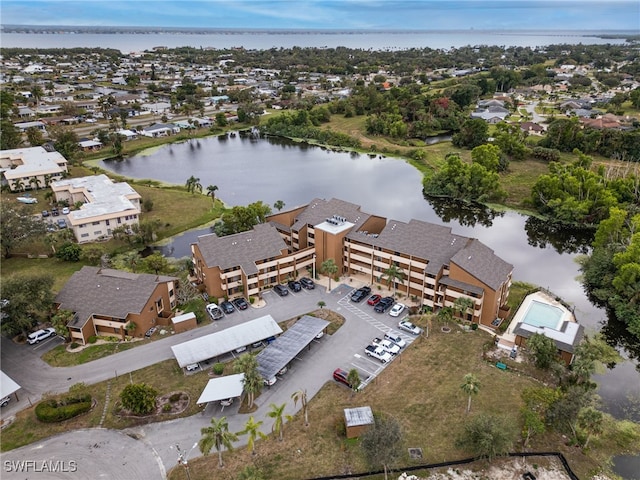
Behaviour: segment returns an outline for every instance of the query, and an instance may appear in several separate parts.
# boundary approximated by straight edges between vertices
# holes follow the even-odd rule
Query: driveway
[[[281,297],[270,291],[264,293],[265,306],[236,312],[207,326],[159,340],[83,365],[66,368],[53,368],[42,361],[37,350],[2,339],[2,366],[4,371],[23,387],[21,400],[4,409],[3,415],[22,408],[38,400],[44,391],[64,392],[75,382],[96,383],[173,357],[170,346],[199,337],[269,314],[278,322],[317,309],[319,301],[345,317],[345,324],[333,335],[326,335],[312,343],[311,347],[291,363],[289,371],[273,386],[265,388],[257,400],[258,410],[252,414],[256,419],[264,421],[262,431],[269,434],[274,420],[266,416],[270,404],[286,404],[285,413],[292,415],[300,409],[300,403],[295,407],[290,395],[305,388],[310,400],[330,378],[336,368],[348,369],[357,368],[365,386],[386,366],[365,356],[364,349],[373,337],[380,337],[392,330],[398,333],[397,319],[385,314],[376,314],[366,301],[355,305],[348,298],[355,285],[338,284],[330,293],[319,284],[314,290],[304,290]],[[190,417],[128,429],[124,432],[137,439],[159,458],[167,470],[176,464],[177,456],[176,444],[193,457],[200,454],[198,448],[192,448],[200,438],[200,428],[208,426],[212,417],[227,416],[231,432],[242,430],[249,415],[237,414],[238,403],[224,409],[216,402],[208,406],[200,413]],[[414,338],[406,334],[400,334],[410,343]],[[240,445],[246,444],[246,438],[241,438]]]

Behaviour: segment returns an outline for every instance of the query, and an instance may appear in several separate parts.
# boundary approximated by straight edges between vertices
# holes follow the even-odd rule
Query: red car
[[[367,303],[370,305],[374,306],[378,303],[379,303],[382,297],[380,296],[382,295],[374,294],[368,299]]]

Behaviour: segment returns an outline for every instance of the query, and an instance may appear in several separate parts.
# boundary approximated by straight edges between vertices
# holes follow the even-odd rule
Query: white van
[[[28,335],[27,342],[31,345],[38,343],[43,340],[52,336],[56,335],[55,329],[51,327],[39,330]]]

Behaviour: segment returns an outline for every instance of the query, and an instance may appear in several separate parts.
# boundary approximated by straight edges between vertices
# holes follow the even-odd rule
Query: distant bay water
[[[277,31],[273,32],[259,31],[192,32],[113,33],[57,32],[53,30],[47,33],[7,33],[3,31],[0,35],[0,45],[4,48],[14,47],[29,48],[60,48],[91,47],[114,48],[126,53],[146,50],[161,46],[172,48],[188,46],[198,48],[228,49],[238,47],[253,50],[300,47],[332,48],[341,47],[368,50],[401,50],[415,48],[447,49],[468,46],[490,45],[524,47],[541,47],[554,44],[625,44],[624,35],[631,35],[639,32],[605,31],[551,31],[547,30],[499,31],[470,30],[450,31],[329,31],[325,32]]]

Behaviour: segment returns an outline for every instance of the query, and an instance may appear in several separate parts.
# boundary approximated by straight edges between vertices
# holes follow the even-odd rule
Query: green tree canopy
[[[219,467],[223,467],[222,451],[224,447],[229,451],[233,450],[233,442],[238,440],[237,434],[229,431],[229,426],[225,416],[217,420],[214,416],[211,420],[211,426],[202,428],[201,433],[202,437],[199,442],[200,451],[205,455],[209,454],[214,445],[218,453],[219,461]]]
[[[27,206],[15,206],[4,200],[0,206],[0,243],[4,258],[9,258],[14,250],[32,239],[44,236],[45,232],[45,225],[42,220],[34,216],[32,211]]]
[[[0,297],[3,301],[2,311],[3,315],[1,326],[2,332],[11,336],[21,333],[26,335],[37,322],[45,320],[48,316],[48,312],[51,310],[54,297],[52,291],[54,280],[52,276],[46,274],[42,275],[14,275],[3,279],[0,292]]]
[[[388,478],[388,469],[402,457],[403,453],[404,434],[400,423],[392,417],[385,415],[374,415],[375,422],[360,436],[360,444],[368,463],[372,466],[382,466],[385,474],[385,480]]]
[[[553,363],[557,361],[557,349],[554,340],[542,334],[536,333],[527,339],[526,347],[533,357],[536,367],[543,369],[549,369]]]
[[[506,417],[497,416],[483,413],[475,416],[465,423],[463,432],[458,437],[456,441],[456,446],[470,452],[474,456],[486,458],[490,460],[511,450],[516,437],[516,429],[512,422]]]
[[[135,414],[144,415],[151,413],[156,408],[156,400],[158,392],[152,387],[144,383],[138,384],[128,384],[123,390],[120,395],[120,399],[123,407]]]

